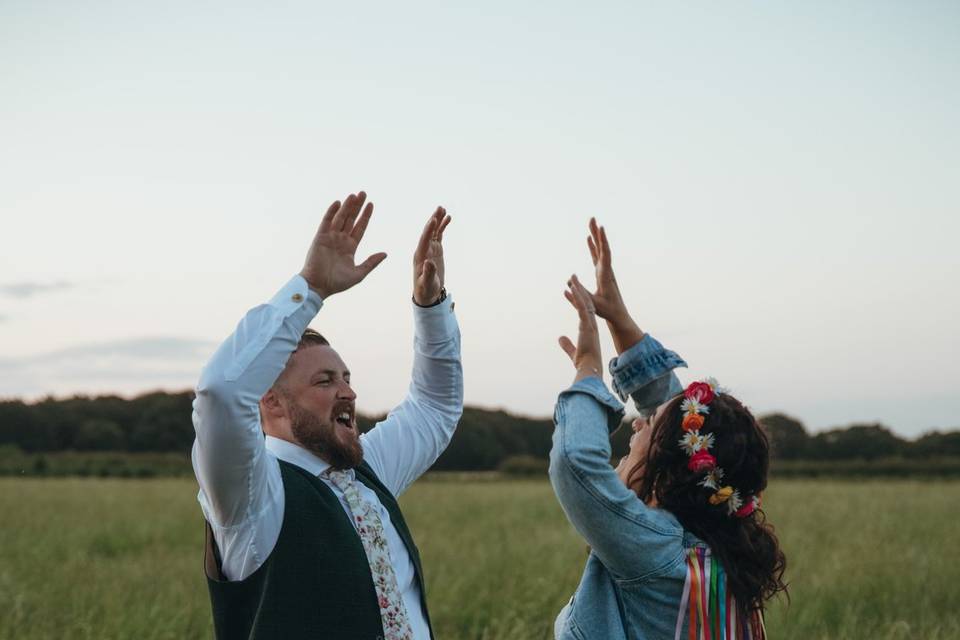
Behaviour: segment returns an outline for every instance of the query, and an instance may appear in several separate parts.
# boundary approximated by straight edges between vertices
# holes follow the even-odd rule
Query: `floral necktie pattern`
[[[369,563],[374,582],[386,640],[412,640],[414,639],[391,560],[382,522],[375,507],[361,499],[357,485],[351,474],[345,471],[330,470],[325,473],[334,485],[344,493]]]

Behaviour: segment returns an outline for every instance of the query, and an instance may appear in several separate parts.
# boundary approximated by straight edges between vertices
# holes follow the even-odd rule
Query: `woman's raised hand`
[[[612,266],[612,260],[609,242],[604,228],[598,225],[594,217],[589,220],[589,228],[590,234],[587,238],[587,243],[595,270],[597,289],[592,295],[597,315],[610,322],[615,322],[629,316],[618,286]]]
[[[579,317],[579,325],[578,338],[576,346],[567,336],[560,336],[559,341],[560,347],[568,354],[577,371],[575,381],[592,376],[598,376],[602,378],[602,361],[595,307],[591,295],[582,285],[575,274],[567,282],[568,288],[563,294],[576,310]]]
[[[645,336],[629,313],[624,302],[613,270],[610,246],[604,227],[598,225],[595,218],[591,218],[589,224],[590,235],[586,239],[595,270],[597,289],[591,296],[597,315],[606,320],[618,354],[622,353],[640,341]]]

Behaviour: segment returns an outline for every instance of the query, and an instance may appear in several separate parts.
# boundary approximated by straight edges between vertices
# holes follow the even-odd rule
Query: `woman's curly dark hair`
[[[708,499],[715,491],[699,485],[707,473],[690,471],[687,466],[690,458],[679,443],[684,434],[683,425],[682,394],[670,400],[653,424],[648,455],[630,471],[630,485],[641,500],[671,512],[684,528],[708,544],[726,571],[730,589],[744,611],[763,609],[765,601],[779,592],[786,592],[787,586],[783,579],[786,561],[773,530],[761,508],[744,518],[730,516],[727,503],[712,505]],[[766,489],[769,463],[769,441],[764,431],[747,408],[729,394],[718,394],[710,403],[700,434],[714,434],[715,441],[711,450],[724,474],[721,484],[734,487],[745,501]]]

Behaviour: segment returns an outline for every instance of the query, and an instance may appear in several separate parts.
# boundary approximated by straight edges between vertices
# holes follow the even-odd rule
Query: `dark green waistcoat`
[[[281,460],[280,466],[285,496],[283,524],[275,547],[261,567],[243,581],[226,581],[222,573],[219,553],[208,524],[205,567],[212,604],[216,638],[223,640],[246,639],[316,640],[320,639],[375,640],[384,636],[376,593],[366,556],[359,537],[341,503],[329,487],[306,470]],[[377,494],[407,548],[414,566],[424,614],[429,625],[419,553],[395,499],[365,462],[355,469],[358,479]]]

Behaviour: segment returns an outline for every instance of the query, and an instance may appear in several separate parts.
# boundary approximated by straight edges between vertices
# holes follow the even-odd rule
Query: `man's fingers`
[[[350,207],[344,207],[345,211],[339,230],[349,232],[352,230],[354,222],[365,202],[366,198],[365,192],[360,191],[352,202]]]
[[[351,212],[359,209],[359,204],[361,195],[365,199],[365,193],[361,191],[358,195],[352,193],[345,198],[342,205],[332,220],[331,227],[331,231],[339,231],[343,230],[345,220]]]
[[[356,195],[351,193],[344,199],[342,204],[337,211],[331,221],[330,228],[331,231],[339,231],[343,225],[343,220],[348,209],[353,206],[353,204],[356,198]]]
[[[338,200],[332,203],[328,208],[321,221],[319,228],[319,232],[324,232],[329,230],[331,226],[333,218],[341,206],[341,202]]]
[[[359,244],[365,232],[373,212],[374,206],[372,202],[366,204],[363,212],[350,233],[350,236]]]
[[[428,282],[436,275],[437,271],[437,267],[435,263],[431,260],[426,260],[423,265],[422,274],[421,276],[424,283]]]
[[[420,238],[414,255],[416,259],[421,258],[426,255],[430,242],[437,224],[437,219],[435,214],[428,219]]]
[[[364,262],[357,266],[360,269],[364,272],[364,277],[383,261],[387,256],[387,254],[383,252],[379,252],[368,257]]]
[[[563,350],[570,358],[573,362],[575,360],[576,350],[575,346],[569,338],[565,336],[561,336],[558,340],[559,345]]]
[[[592,238],[593,237],[588,236],[587,239],[588,248],[590,252],[592,263],[596,266],[598,262],[599,257],[598,256],[597,249]]]
[[[442,242],[444,230],[445,230],[452,220],[451,216],[445,214],[447,210],[443,209],[443,218],[441,223],[436,233],[436,237],[438,242]]]

